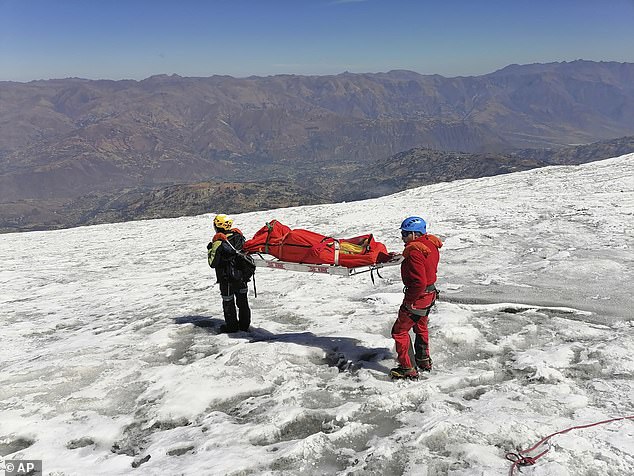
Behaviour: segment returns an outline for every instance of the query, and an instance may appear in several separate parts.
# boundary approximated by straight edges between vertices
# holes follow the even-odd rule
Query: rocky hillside
[[[347,186],[342,189],[342,193],[338,198],[342,200],[351,200],[377,197],[406,189],[439,182],[447,182],[459,179],[474,178],[497,175],[536,168],[546,165],[542,161],[497,154],[471,154],[455,152],[445,152],[427,149],[416,148],[396,155],[387,159],[377,161],[367,168],[360,169],[358,175],[351,178]]]
[[[304,187],[284,181],[267,181],[247,183],[221,183],[205,182],[172,186],[143,193],[137,190],[127,191],[119,195],[105,198],[89,195],[71,203],[66,208],[70,211],[88,207],[89,212],[76,218],[81,224],[92,224],[133,220],[197,215],[219,210],[231,214],[249,210],[262,210],[330,202],[331,196],[320,195]],[[91,198],[95,201],[91,206],[86,207],[86,200]]]
[[[476,178],[516,172],[551,165],[575,165],[618,156],[634,152],[634,135],[580,146],[571,146],[558,149],[522,149],[509,154],[474,154],[447,152],[416,148],[396,155],[387,159],[375,161],[371,166],[362,168],[351,176],[342,194],[337,194],[337,200],[349,200],[376,197],[427,184],[470,178]]]
[[[629,136],[606,141],[602,141],[586,145],[553,149],[529,149],[519,150],[510,155],[530,160],[534,160],[554,165],[577,165],[597,160],[597,157],[602,158],[615,157],[634,152],[634,136]]]
[[[355,200],[381,196],[426,184],[510,173],[553,164],[579,164],[634,152],[634,136],[581,146],[569,147],[558,150],[522,150],[512,154],[467,154],[416,148],[370,164],[323,167],[293,172],[287,170],[288,179],[251,182],[205,182],[170,186],[157,189],[131,189],[113,194],[89,194],[68,202],[53,202],[51,209],[45,210],[22,203],[16,208],[5,207],[5,217],[0,224],[0,232],[54,228],[142,219],[174,217],[214,212],[236,213],[292,206]]]

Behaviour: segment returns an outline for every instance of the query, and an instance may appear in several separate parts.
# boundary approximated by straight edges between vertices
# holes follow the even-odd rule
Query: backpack
[[[239,252],[237,252],[229,261],[227,268],[228,277],[230,281],[238,283],[245,283],[251,280],[255,272],[256,266],[253,258],[249,255]]]

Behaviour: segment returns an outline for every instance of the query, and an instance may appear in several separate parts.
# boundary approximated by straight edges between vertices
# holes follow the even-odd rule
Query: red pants
[[[416,336],[414,344],[414,348],[415,358],[418,360],[430,357],[429,350],[428,323],[428,314],[431,307],[427,309],[427,315],[423,316],[415,315],[408,311],[404,305],[401,305],[397,318],[391,331],[395,344],[399,365],[403,367],[410,368],[414,366],[410,358],[409,352],[411,344],[409,332],[413,327]]]

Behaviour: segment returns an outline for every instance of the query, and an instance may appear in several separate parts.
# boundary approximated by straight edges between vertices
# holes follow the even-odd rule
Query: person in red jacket
[[[390,374],[391,378],[418,378],[419,371],[432,371],[432,361],[429,350],[428,317],[431,309],[434,305],[438,294],[435,284],[437,277],[437,268],[440,256],[439,250],[442,246],[441,240],[437,237],[427,233],[425,219],[413,216],[405,219],[402,223],[400,228],[405,247],[403,252],[404,260],[401,265],[401,276],[404,286],[405,295],[396,320],[391,331],[395,344],[399,366],[391,370]],[[411,345],[409,332],[413,328],[415,334],[414,349],[415,363],[411,361],[409,352]]]

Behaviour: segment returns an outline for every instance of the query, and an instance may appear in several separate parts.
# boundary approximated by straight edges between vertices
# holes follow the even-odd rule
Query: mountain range
[[[161,205],[159,199],[188,193],[193,201],[201,193],[220,198],[225,191],[229,204],[235,190],[250,198],[234,200],[239,212],[242,200],[252,207],[281,206],[366,197],[368,180],[391,192],[406,184],[488,175],[560,162],[555,151],[567,146],[592,143],[634,134],[634,63],[576,61],[550,64],[512,65],[484,76],[448,78],[405,71],[368,74],[345,73],[333,76],[298,76],[185,78],[177,76],[155,76],[142,81],[87,80],[74,78],[20,83],[0,81],[0,227],[3,231],[52,228],[104,221],[145,217],[150,209],[152,216],[173,216],[176,208],[184,215],[191,207],[180,198],[173,207]],[[449,160],[474,153],[480,162]],[[433,168],[415,157],[437,157]],[[419,165],[425,168],[422,176],[410,173]],[[410,172],[405,181],[398,174],[406,169]]]

